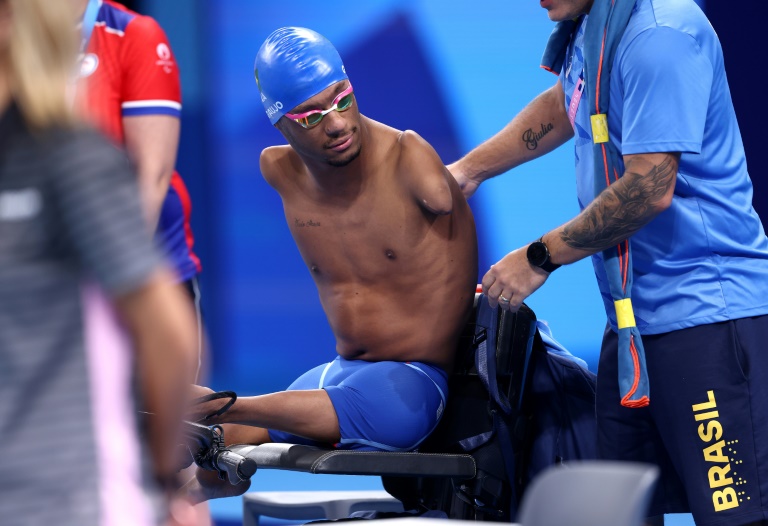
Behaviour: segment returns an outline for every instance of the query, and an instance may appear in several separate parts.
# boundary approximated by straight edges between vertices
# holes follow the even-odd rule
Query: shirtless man
[[[323,36],[304,28],[281,28],[269,36],[258,52],[255,65],[256,80],[267,115],[290,144],[266,148],[259,159],[263,177],[282,197],[286,218],[298,248],[317,285],[322,304],[336,339],[337,358],[302,375],[287,391],[238,399],[230,410],[209,422],[235,424],[224,426],[227,443],[291,442],[316,444],[338,448],[401,451],[415,449],[437,425],[445,404],[447,381],[459,337],[471,311],[477,278],[477,242],[473,217],[460,189],[431,146],[414,132],[395,130],[360,114],[351,84],[336,49]],[[245,492],[247,484],[236,488],[217,480],[215,473],[198,471],[200,499]],[[211,413],[222,401],[197,405],[191,418]]]

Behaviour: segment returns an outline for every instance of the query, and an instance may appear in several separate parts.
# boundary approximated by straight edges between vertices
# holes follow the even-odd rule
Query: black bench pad
[[[260,445],[234,445],[229,447],[232,451],[254,460],[258,469],[275,469],[296,471],[320,474],[331,474],[395,476],[444,477],[466,479],[473,478],[476,474],[476,465],[473,456],[462,454],[446,454],[407,452],[381,452],[330,450],[310,446],[279,443],[271,443]]]

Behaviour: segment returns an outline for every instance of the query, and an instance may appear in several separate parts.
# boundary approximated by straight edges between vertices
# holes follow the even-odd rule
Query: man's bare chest
[[[410,262],[421,231],[424,219],[415,202],[406,202],[402,198],[388,199],[385,195],[370,199],[360,200],[347,206],[333,206],[299,200],[294,204],[285,206],[286,220],[298,247],[307,265],[314,273],[328,277],[337,273],[355,273],[361,276],[373,277]]]

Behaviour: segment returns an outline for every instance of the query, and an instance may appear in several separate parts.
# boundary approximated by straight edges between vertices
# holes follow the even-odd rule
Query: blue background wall
[[[263,39],[274,29],[288,25],[307,26],[327,36],[342,53],[363,114],[401,129],[412,128],[432,143],[447,164],[499,130],[531,98],[554,83],[556,77],[537,68],[541,52],[552,25],[537,2],[498,0],[329,0],[284,0],[276,3],[259,0],[148,0],[134,2],[134,7],[157,18],[168,33],[181,67],[184,99],[182,142],[178,166],[194,198],[193,225],[204,270],[202,277],[204,306],[211,346],[210,386],[250,394],[282,389],[304,370],[333,357],[334,343],[313,284],[285,224],[279,197],[261,180],[257,160],[262,148],[285,141],[269,124],[259,100],[252,74],[253,58]],[[478,224],[481,255],[480,278],[491,263],[577,214],[571,142],[553,154],[484,184],[470,201]],[[604,316],[589,262],[583,261],[558,271],[527,303],[550,324],[556,337],[595,369]],[[719,0],[709,0],[708,12],[723,42],[731,84],[736,102],[756,190],[756,207],[767,218],[765,161],[758,157],[765,111],[747,99],[748,72],[754,68],[742,52],[750,22],[756,26],[759,16],[742,17]]]

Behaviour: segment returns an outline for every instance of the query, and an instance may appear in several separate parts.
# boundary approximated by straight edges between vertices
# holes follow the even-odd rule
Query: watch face
[[[530,263],[535,266],[540,267],[547,261],[548,257],[548,251],[546,245],[541,242],[537,241],[530,244],[527,253],[527,257]]]

